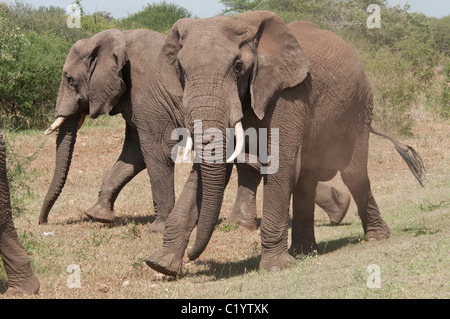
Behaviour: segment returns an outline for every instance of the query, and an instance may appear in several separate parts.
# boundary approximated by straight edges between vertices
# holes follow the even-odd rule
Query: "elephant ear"
[[[122,78],[121,71],[128,59],[127,54],[125,35],[121,31],[114,29],[109,29],[101,32],[93,36],[90,40],[88,66],[88,74],[89,88],[88,92],[89,108],[89,115],[94,118],[111,111],[122,95],[126,91],[126,86]]]
[[[184,18],[179,20],[173,25],[159,54],[158,60],[160,68],[159,73],[162,81],[165,87],[170,94],[177,97],[183,97],[183,88],[181,82],[182,74],[180,74],[180,70],[178,64],[178,54],[182,47],[181,40],[185,35],[189,25],[193,19],[188,18]]]
[[[284,89],[295,86],[303,81],[306,77],[309,70],[309,61],[298,42],[285,23],[278,15],[268,11],[256,11],[241,14],[237,16],[244,20],[255,33],[256,47],[256,56],[252,79],[250,84],[251,102],[252,108],[260,120],[264,117],[267,107],[278,95]]]

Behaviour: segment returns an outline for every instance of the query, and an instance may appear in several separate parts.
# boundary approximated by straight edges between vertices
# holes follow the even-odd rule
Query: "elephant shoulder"
[[[157,66],[157,56],[165,41],[166,36],[158,32],[142,28],[140,29],[123,31],[127,44],[127,55],[133,70],[142,73],[147,72],[149,68],[151,69]]]
[[[288,25],[289,28],[310,60],[312,64],[317,64],[317,63],[334,65],[344,63],[354,63],[359,64],[360,59],[356,52],[349,44],[336,34],[330,31],[321,29],[316,25],[310,22],[304,21],[294,21]]]
[[[166,35],[160,33],[149,29],[141,28],[140,29],[130,30],[123,31],[128,46],[132,46],[139,47],[142,49],[159,49],[163,44],[166,38]]]
[[[298,41],[303,48],[304,45],[306,49],[310,48],[326,46],[331,47],[329,46],[343,45],[347,44],[339,36],[334,33],[327,30],[323,30],[316,25],[310,22],[306,21],[294,21],[288,25],[289,28]]]
[[[294,34],[298,32],[311,32],[315,31],[316,32],[321,31],[321,30],[318,26],[311,22],[302,20],[297,20],[288,24],[288,27]]]

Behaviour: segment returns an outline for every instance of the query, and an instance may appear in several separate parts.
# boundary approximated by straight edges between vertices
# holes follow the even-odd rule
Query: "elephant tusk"
[[[44,133],[46,134],[44,135],[48,135],[52,133],[56,130],[63,124],[66,119],[66,117],[58,117]]]
[[[237,122],[234,129],[235,131],[236,140],[236,144],[234,152],[227,161],[227,163],[232,163],[238,156],[241,153],[244,146],[244,132],[243,127],[241,121]]]
[[[184,147],[183,159],[183,163],[187,163],[189,162],[189,158],[190,152],[192,148],[193,144],[193,140],[191,136],[188,136],[185,148]]]
[[[80,118],[78,122],[77,130],[79,130],[82,126],[84,122],[86,117],[86,113],[82,113]]]

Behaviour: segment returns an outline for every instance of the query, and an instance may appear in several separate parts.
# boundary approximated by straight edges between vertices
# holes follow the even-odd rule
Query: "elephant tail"
[[[391,136],[374,128],[369,125],[369,129],[371,133],[375,134],[388,139],[393,143],[397,151],[406,163],[414,176],[423,188],[424,187],[423,183],[423,179],[425,171],[425,167],[423,162],[419,154],[410,146],[402,143]]]

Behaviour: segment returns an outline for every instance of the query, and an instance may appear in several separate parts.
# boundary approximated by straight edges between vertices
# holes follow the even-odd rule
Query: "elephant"
[[[6,164],[6,150],[4,138],[0,130],[0,221],[0,255],[3,260],[4,265],[8,278],[8,288],[5,293],[9,295],[28,294],[37,294],[40,287],[39,279],[35,275],[31,267],[29,257],[19,241],[13,220],[10,199],[10,191],[7,177]]]
[[[146,230],[159,232],[163,231],[165,221],[175,202],[174,187],[174,165],[171,152],[178,140],[171,140],[171,134],[174,129],[185,126],[181,99],[169,95],[159,79],[157,58],[166,38],[163,34],[144,29],[121,31],[113,29],[100,32],[91,38],[80,40],[74,44],[65,62],[56,107],[56,120],[45,133],[49,134],[58,129],[55,172],[40,211],[39,224],[47,223],[49,213],[61,192],[67,179],[77,134],[87,114],[94,118],[107,112],[111,115],[121,113],[126,122],[125,139],[121,154],[110,172],[104,177],[96,204],[84,213],[89,217],[102,223],[111,223],[115,220],[114,203],[123,187],[139,173],[147,168],[152,188],[153,202],[156,215],[155,220]],[[332,193],[325,187],[324,196],[318,196],[318,204],[325,209],[330,216],[332,224],[338,223],[345,215],[350,199],[344,195],[336,196],[337,190]],[[240,201],[246,200],[245,195],[239,195]]]
[[[80,129],[87,114],[93,119],[103,114],[115,115],[120,113],[126,122],[124,143],[122,151],[114,166],[104,178],[100,189],[97,203],[84,213],[96,221],[107,223],[114,222],[114,203],[121,190],[133,177],[146,168],[151,182],[154,208],[156,216],[155,220],[149,227],[149,231],[161,231],[164,227],[164,223],[175,202],[174,185],[174,163],[171,158],[171,152],[178,140],[171,140],[171,134],[175,127],[184,127],[182,110],[178,106],[182,102],[169,96],[158,77],[152,70],[156,69],[156,55],[165,40],[165,35],[145,29],[123,31],[110,29],[98,33],[90,38],[79,40],[73,45],[64,64],[61,82],[56,105],[56,121],[46,130],[47,135],[58,129],[56,144],[56,162],[54,174],[40,212],[39,224],[47,223],[49,213],[61,192],[67,179],[78,129]]]
[[[258,171],[255,170],[247,165],[237,165],[238,175],[238,187],[236,195],[236,200],[231,214],[226,217],[225,221],[230,224],[236,224],[252,231],[257,228],[256,192],[262,178]],[[328,184],[323,182],[319,182],[316,189],[316,193],[315,204],[324,210],[328,217],[332,226],[339,225],[347,214],[351,200],[351,196],[347,193],[342,192]]]
[[[171,28],[159,56],[160,75],[171,96],[182,98],[186,123],[194,148],[200,155],[182,192],[167,220],[162,246],[145,260],[148,266],[159,272],[174,276],[182,274],[182,261],[193,227],[197,226],[194,242],[186,254],[191,261],[197,259],[207,246],[217,222],[230,169],[241,151],[249,149],[244,132],[251,128],[256,130],[265,129],[271,132],[262,144],[271,149],[269,153],[279,154],[276,169],[271,169],[271,163],[265,164],[268,168],[263,174],[264,190],[261,226],[261,250],[260,269],[272,271],[283,269],[295,262],[294,254],[307,254],[317,250],[314,228],[314,204],[318,182],[330,180],[339,172],[343,181],[356,203],[365,236],[369,240],[380,240],[390,237],[389,227],[382,218],[372,193],[367,169],[369,133],[379,134],[391,140],[420,183],[424,165],[416,151],[372,127],[373,97],[368,77],[356,52],[341,38],[308,22],[296,21],[288,25],[276,14],[268,11],[254,11],[231,16],[221,16],[202,19],[180,19]],[[291,246],[288,249],[288,222],[291,194],[293,199]],[[224,149],[234,142],[232,138],[222,138],[234,127],[235,148],[231,156]]]

